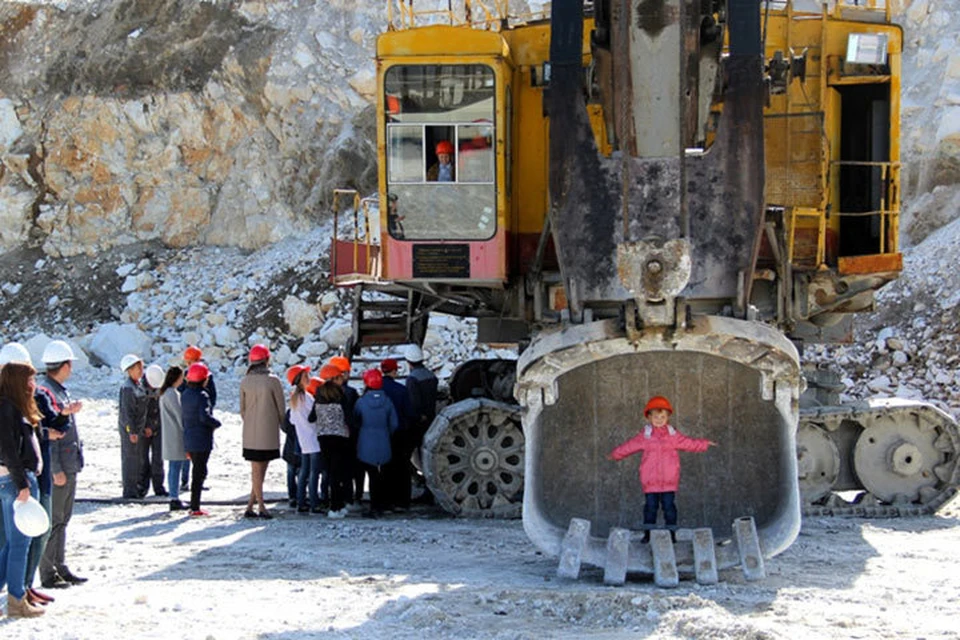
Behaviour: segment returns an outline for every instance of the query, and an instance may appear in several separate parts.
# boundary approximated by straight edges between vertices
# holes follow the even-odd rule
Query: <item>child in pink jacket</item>
[[[673,530],[677,523],[677,512],[674,500],[680,477],[680,461],[677,451],[703,452],[716,443],[706,439],[689,438],[667,423],[673,410],[669,400],[661,396],[654,396],[646,405],[644,415],[650,421],[639,434],[615,448],[607,458],[618,461],[638,452],[643,451],[639,469],[640,480],[645,497],[643,542],[649,542],[649,526],[656,524],[658,509],[662,507],[666,525]]]

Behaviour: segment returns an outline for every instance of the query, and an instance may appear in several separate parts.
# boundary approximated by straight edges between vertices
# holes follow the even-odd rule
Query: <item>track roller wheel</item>
[[[955,460],[948,463],[952,447],[944,447],[947,424],[939,425],[934,421],[924,419],[919,411],[900,408],[878,419],[860,435],[854,449],[854,462],[856,473],[865,488],[878,499],[886,503],[902,504],[920,501],[924,503],[937,498],[943,483],[950,483]],[[950,467],[949,473],[943,470]]]
[[[524,475],[524,443],[519,406],[482,399],[468,399],[449,405],[436,418],[423,439],[423,469],[427,484],[439,504],[452,514],[473,517],[517,518],[521,515]]]
[[[797,435],[797,452],[799,483],[801,495],[804,504],[816,503],[830,494],[839,474],[840,468],[840,455],[837,446],[822,427],[810,422],[805,422],[800,425]]]

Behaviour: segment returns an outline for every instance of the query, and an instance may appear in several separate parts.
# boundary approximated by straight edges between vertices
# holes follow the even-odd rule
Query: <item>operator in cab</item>
[[[427,172],[427,181],[434,182],[455,182],[455,169],[453,161],[454,146],[449,140],[441,140],[437,144],[435,149],[438,161],[429,168]]]

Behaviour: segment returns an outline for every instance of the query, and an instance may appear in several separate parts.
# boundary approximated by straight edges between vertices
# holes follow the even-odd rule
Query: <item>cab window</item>
[[[416,240],[439,239],[488,239],[496,232],[495,135],[495,77],[492,68],[485,65],[400,65],[387,69],[384,79],[384,108],[386,116],[386,168],[391,234],[399,239]]]

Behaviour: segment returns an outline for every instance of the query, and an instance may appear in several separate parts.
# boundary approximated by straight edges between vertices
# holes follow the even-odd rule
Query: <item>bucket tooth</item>
[[[621,528],[611,528],[607,543],[607,550],[604,571],[604,584],[619,586],[625,584],[628,561],[631,534],[629,530]]]
[[[582,554],[589,536],[591,525],[589,520],[578,518],[571,518],[567,533],[563,539],[557,575],[561,578],[578,579],[582,560]]]
[[[671,588],[679,585],[679,575],[676,563],[675,553],[670,532],[665,530],[657,529],[650,532],[650,545],[653,556],[654,581],[657,586]]]
[[[753,581],[765,578],[765,569],[763,557],[760,549],[758,536],[754,519],[748,516],[739,518],[733,522],[734,537],[737,541],[741,565],[746,580]]]
[[[712,530],[708,528],[700,528],[692,531],[692,538],[694,557],[695,576],[698,583],[706,585],[718,584],[718,575],[714,542]]]

